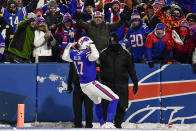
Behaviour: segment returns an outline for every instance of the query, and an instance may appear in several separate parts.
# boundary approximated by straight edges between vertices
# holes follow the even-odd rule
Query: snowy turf
[[[47,131],[88,131],[92,130],[95,131],[101,130],[108,131],[116,130],[114,131],[129,131],[127,130],[136,131],[175,131],[196,131],[196,124],[173,124],[171,128],[166,124],[145,123],[143,124],[124,123],[122,124],[123,129],[101,129],[98,123],[93,123],[93,127],[92,129],[80,128],[73,128],[73,123],[71,122],[60,122],[56,123],[50,122],[44,122],[38,123],[40,122],[37,122],[33,123],[25,123],[24,126],[26,127],[22,128],[18,128],[11,126],[8,124],[0,124],[0,131],[4,130],[6,131],[10,130],[23,131],[42,131],[40,130]]]

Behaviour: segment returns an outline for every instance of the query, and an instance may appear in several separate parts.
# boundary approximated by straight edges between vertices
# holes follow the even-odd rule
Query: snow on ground
[[[172,124],[170,129],[168,125],[169,124],[146,123],[142,124],[124,123],[122,125],[123,128],[121,129],[101,129],[98,123],[93,123],[93,127],[92,129],[80,128],[73,128],[73,123],[71,122],[60,122],[56,123],[52,122],[37,122],[33,123],[26,123],[24,124],[24,128],[16,128],[15,125],[4,124],[0,124],[0,131],[4,130],[6,131],[10,130],[23,131],[42,131],[40,130],[47,131],[81,131],[94,130],[99,131],[97,130],[112,131],[112,130],[119,131],[129,131],[127,130],[136,131],[175,131],[196,131],[196,124]]]

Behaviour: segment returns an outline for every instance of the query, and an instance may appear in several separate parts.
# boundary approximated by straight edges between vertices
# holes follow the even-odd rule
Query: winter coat
[[[54,46],[56,44],[56,40],[52,37],[51,36],[52,40],[50,43],[52,44],[49,44],[49,40],[48,40],[44,38],[45,34],[45,32],[36,30],[35,32],[34,45],[33,53],[33,57],[38,56],[52,56],[52,50],[51,46]]]
[[[128,104],[128,99],[129,93],[128,89],[129,77],[130,76],[135,86],[136,85],[137,85],[138,80],[137,77],[134,67],[133,59],[131,54],[126,50],[122,48],[122,46],[118,44],[114,45],[110,44],[107,49],[104,50],[100,55],[100,61],[101,79],[102,83],[106,85],[110,88],[120,97],[119,102],[122,108],[127,108]]]
[[[29,60],[32,54],[33,48],[34,34],[34,30],[30,27],[29,23],[30,24],[28,20],[26,19],[25,19],[21,22],[20,22],[17,29],[13,39],[12,40],[8,49],[8,53],[9,52],[16,55],[17,56],[21,57],[22,58],[27,59]]]
[[[56,11],[55,14],[51,14],[48,10],[43,16],[45,19],[48,26],[49,27],[54,24],[56,25],[56,28],[52,30],[51,30],[54,36],[54,33],[57,27],[57,25],[61,23],[63,19],[63,14],[60,13],[60,11]]]
[[[102,23],[98,25],[93,21],[88,22],[84,22],[81,20],[80,19],[77,23],[78,28],[84,28],[87,33],[87,34],[93,41],[95,45],[99,52],[108,46],[109,38],[110,31],[111,32],[117,30],[119,27],[123,25],[125,20],[123,19],[122,18],[119,22],[112,24],[107,23],[103,21]]]

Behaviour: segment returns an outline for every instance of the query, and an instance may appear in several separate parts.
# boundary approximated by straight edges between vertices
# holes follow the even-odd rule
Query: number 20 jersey
[[[70,58],[73,60],[77,70],[78,75],[80,79],[80,83],[88,83],[92,81],[96,80],[96,66],[94,60],[93,62],[88,60],[88,56],[92,53],[91,52],[90,50],[86,50],[81,52],[74,50],[73,49],[70,53]]]

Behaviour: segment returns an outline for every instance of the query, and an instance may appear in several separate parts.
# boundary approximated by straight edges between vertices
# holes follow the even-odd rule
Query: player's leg
[[[111,102],[109,104],[108,106],[107,117],[107,122],[113,122],[114,117],[119,99],[118,95],[117,95],[108,87],[104,85],[97,81],[93,81],[92,84],[98,89],[97,94],[97,95],[103,99],[105,99]]]

